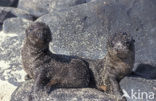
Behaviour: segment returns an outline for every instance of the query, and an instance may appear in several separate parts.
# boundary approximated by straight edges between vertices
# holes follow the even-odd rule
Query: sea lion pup
[[[49,27],[44,23],[39,22],[35,22],[26,29],[26,36],[24,45],[22,49],[22,57],[23,65],[24,69],[28,75],[29,78],[33,78],[35,82],[35,87],[34,85],[35,91],[47,89],[49,87],[59,87],[76,88],[87,87],[89,83],[90,77],[89,73],[89,69],[87,65],[84,61],[77,58],[75,58],[71,56],[69,56],[54,54],[49,50],[49,43],[52,39],[51,36],[51,32]]]
[[[93,73],[95,82],[94,82],[97,88],[109,94],[109,95],[113,95],[117,97],[115,98],[119,98],[119,101],[126,101],[126,99],[121,97],[123,94],[119,84],[120,80],[127,75],[131,73],[134,64],[135,58],[135,52],[134,41],[132,37],[126,33],[117,33],[108,38],[107,45],[107,52],[105,58],[100,60],[95,61],[91,61],[90,60],[89,65]],[[90,80],[93,81],[93,80],[94,79]]]

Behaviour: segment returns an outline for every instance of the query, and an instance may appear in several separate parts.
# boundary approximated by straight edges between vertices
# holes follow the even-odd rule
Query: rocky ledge
[[[95,89],[90,88],[86,88],[80,89],[81,88],[77,89],[57,89],[53,90],[50,94],[48,94],[45,92],[40,93],[38,97],[40,97],[36,100],[38,101],[116,101],[112,98],[109,98],[107,95],[102,92]],[[29,101],[30,99],[33,100],[34,94],[32,92],[33,82],[34,84],[33,80],[28,81],[24,82],[21,86],[17,88],[15,92],[13,93],[11,101]]]
[[[97,89],[88,88],[78,89],[63,89],[57,88],[59,89],[54,89],[49,95],[45,92],[40,93],[37,101],[117,101],[116,99],[102,92],[97,90]],[[127,77],[122,80],[120,84],[123,90],[124,94],[124,95],[127,99],[127,101],[139,101],[137,100],[146,101],[155,101],[156,99],[156,80],[149,80],[133,76],[129,77]],[[33,82],[34,84],[33,80],[30,80],[25,82],[20,86],[19,86],[13,94],[12,97],[11,101],[28,101],[31,99],[33,100],[34,95],[32,92]]]

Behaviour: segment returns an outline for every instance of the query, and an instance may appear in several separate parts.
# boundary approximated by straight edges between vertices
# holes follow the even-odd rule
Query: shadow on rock
[[[156,79],[156,65],[146,64],[139,64],[136,69],[132,74],[131,76],[134,77],[138,76],[139,77],[147,79]]]

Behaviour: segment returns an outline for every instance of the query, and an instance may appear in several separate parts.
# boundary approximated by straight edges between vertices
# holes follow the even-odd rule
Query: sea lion
[[[103,59],[95,60],[87,60],[89,64],[89,66],[92,71],[91,79],[92,84],[90,85],[96,85],[97,89],[101,90],[105,92],[110,95],[114,95],[115,96],[122,101],[123,101],[127,100],[121,96],[123,95],[122,89],[121,89],[119,84],[120,80],[132,72],[133,67],[135,59],[135,52],[134,41],[132,37],[128,34],[124,32],[125,33],[116,33],[112,35],[108,38],[107,45],[107,51],[106,55]]]
[[[56,54],[52,53],[49,49],[49,44],[52,39],[50,28],[44,23],[39,22],[35,22],[26,29],[26,36],[24,44],[22,50],[22,57],[23,65],[24,69],[28,75],[26,77],[33,78],[35,82],[35,87],[34,85],[35,91],[37,91],[45,88],[47,89],[44,90],[48,90],[47,88],[56,87],[71,88],[75,88],[88,87],[89,82],[90,78],[89,72],[89,68],[86,62],[73,56],[68,56]]]

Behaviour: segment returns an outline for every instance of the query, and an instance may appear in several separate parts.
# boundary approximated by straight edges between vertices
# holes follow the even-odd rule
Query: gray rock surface
[[[2,24],[0,24],[0,32],[2,29]]]
[[[112,33],[119,32],[126,32],[132,34],[132,35],[136,41],[135,45],[136,47],[136,61],[135,68],[137,68],[138,64],[155,64],[156,60],[156,55],[154,55],[156,50],[156,36],[155,32],[156,28],[156,14],[155,12],[156,8],[156,4],[155,0],[130,0],[117,2],[117,1],[100,0],[97,2],[91,2],[74,7],[71,8],[65,11],[48,14],[41,17],[37,20],[47,23],[50,27],[53,34],[53,43],[52,50],[57,53],[71,55],[75,54],[81,56],[89,58],[103,58],[106,52],[105,47],[106,40],[108,35]]]
[[[20,81],[24,79],[23,77],[25,77],[22,75],[25,75],[23,68],[22,70],[21,58],[20,53],[21,49],[25,34],[24,32],[26,27],[31,23],[31,21],[19,18],[12,18],[7,20],[6,19],[4,26],[3,26],[5,30],[4,29],[3,33],[0,33],[1,38],[0,39],[0,62],[3,64],[0,67],[0,79],[3,80],[7,81],[16,86],[20,84]],[[6,65],[3,65],[4,64]]]
[[[124,94],[126,97],[128,101],[156,101],[156,80],[150,80],[146,79],[133,76],[131,77],[127,77],[123,79],[120,83],[121,86],[125,93]]]
[[[104,5],[104,4],[100,2],[101,3],[89,3],[74,7],[66,11],[61,12],[57,12],[45,15],[38,19],[37,21],[45,22],[46,23],[50,26],[52,33],[53,38],[52,43],[53,43],[52,50],[57,53],[60,54],[73,55],[77,55],[89,58],[99,58],[104,56],[106,51],[105,46],[106,41],[109,30],[107,29],[111,26],[108,24],[112,15],[111,12],[116,12],[114,11],[110,11],[114,8],[115,11],[119,10],[117,6],[108,5]],[[120,15],[121,14],[123,17],[124,13],[121,13],[124,10],[121,9]],[[105,10],[105,13],[102,11]],[[115,17],[114,20],[116,19]]]
[[[8,19],[9,18],[13,18],[17,17],[24,18],[30,20],[34,20],[34,17],[28,13],[28,12],[17,8],[7,7],[0,7],[0,30],[2,29],[1,26],[2,27],[4,20]]]
[[[109,96],[102,92],[95,89],[89,88],[84,88],[82,89],[57,89],[53,90],[48,96],[45,92],[39,93],[41,94],[39,99],[41,99],[38,101],[44,101],[48,100],[53,101],[106,101],[111,100],[109,101],[114,101],[114,99],[110,99]],[[120,83],[121,86],[127,99],[127,101],[155,101],[156,99],[156,80],[149,80],[141,78],[135,77],[125,77]],[[14,92],[12,96],[11,101],[28,101],[28,99],[32,97],[33,98],[34,96],[32,92],[33,82],[32,80],[28,81],[27,81],[17,88],[15,92]],[[22,97],[20,96],[23,95]]]
[[[0,6],[7,6],[16,7],[18,3],[18,0],[0,0]]]
[[[24,81],[24,78],[26,74],[24,70],[22,69],[21,58],[20,54],[21,48],[25,34],[24,32],[26,27],[32,22],[30,21],[25,19],[19,18],[11,18],[4,21],[5,23],[3,26],[5,30],[5,33],[4,30],[0,32],[0,90],[0,101],[10,101],[10,97],[13,92],[17,87],[18,86]]]
[[[27,0],[19,0],[18,8],[20,8],[28,11],[32,14],[38,17],[42,15],[47,14],[49,12],[55,11],[56,10],[60,10],[73,6],[81,4],[86,2],[86,0],[31,0],[33,1]]]
[[[136,69],[135,70],[134,74],[141,77],[149,79],[156,79],[156,64],[151,64],[153,63],[149,64],[138,64]]]
[[[25,19],[17,17],[18,18],[12,18],[8,19],[3,22],[3,31],[6,33],[15,33],[22,37],[22,39],[19,39],[23,41],[24,37],[25,37],[25,33],[24,33],[26,28],[30,25],[31,22],[32,24],[32,21]]]
[[[33,16],[28,13],[28,12],[21,9],[9,7],[0,7],[0,23],[2,23],[5,19],[15,17],[19,17],[24,18],[29,20],[33,20]]]
[[[70,89],[58,89],[60,88],[53,90],[49,95],[44,92],[40,93],[41,94],[39,100],[36,101],[48,101],[46,100],[53,101],[116,101],[112,98],[109,98],[108,95],[107,95],[104,93],[95,89],[89,88]],[[31,80],[29,81],[27,81],[17,88],[15,92],[14,92],[12,96],[11,101],[28,101],[31,97],[32,99],[31,98],[32,101],[34,96],[32,92],[33,83],[35,83]],[[24,96],[21,96],[22,95]]]

